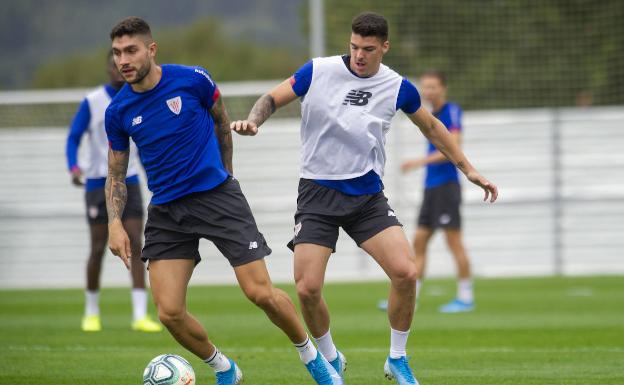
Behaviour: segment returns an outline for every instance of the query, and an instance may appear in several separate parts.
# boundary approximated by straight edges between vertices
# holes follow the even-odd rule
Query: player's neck
[[[131,84],[132,90],[139,93],[148,91],[154,88],[158,84],[162,77],[162,67],[155,64],[151,68],[150,72],[138,83]]]

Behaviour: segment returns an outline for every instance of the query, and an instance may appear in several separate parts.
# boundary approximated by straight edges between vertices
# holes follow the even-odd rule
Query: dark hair
[[[442,71],[434,69],[429,69],[422,74],[421,77],[430,77],[437,78],[441,84],[441,85],[445,87],[447,86],[446,77],[444,73]]]
[[[364,37],[373,36],[377,37],[383,41],[388,40],[388,23],[384,16],[371,12],[363,12],[352,19],[352,32]]]
[[[151,39],[151,29],[146,21],[138,17],[134,16],[130,16],[123,19],[118,24],[114,26],[110,33],[111,40],[126,35],[132,36],[137,35],[148,35]]]

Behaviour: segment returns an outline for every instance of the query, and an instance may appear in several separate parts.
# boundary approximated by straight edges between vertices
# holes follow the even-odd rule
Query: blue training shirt
[[[427,165],[426,169],[425,188],[431,188],[439,186],[449,182],[459,183],[459,179],[457,170],[454,164],[447,160],[437,163],[431,163]],[[448,102],[438,111],[434,112],[434,116],[440,120],[447,128],[451,132],[462,131],[462,125],[461,120],[462,114],[462,110],[457,104]],[[430,142],[428,142],[427,154],[437,151],[436,147]]]
[[[71,124],[66,143],[66,152],[67,166],[70,171],[78,167],[78,151],[82,137],[88,129],[91,121],[91,114],[88,100],[85,98],[81,103]],[[87,178],[85,182],[85,190],[90,191],[105,187],[106,178]],[[103,86],[112,100],[118,91],[109,84]],[[126,184],[139,184],[139,179],[138,174],[126,178]]]
[[[314,180],[315,183],[337,190],[348,195],[359,195],[374,194],[382,191],[384,187],[380,176],[371,169],[369,172],[359,177],[343,180]],[[403,78],[399,91],[396,104],[396,110],[400,109],[409,114],[416,112],[421,105],[421,101],[420,96],[416,88],[407,78]],[[297,70],[290,80],[293,90],[297,96],[302,97],[307,93],[311,84],[313,71],[313,61],[310,60]],[[357,76],[351,69],[349,65],[350,56],[344,55],[343,60],[350,72]]]
[[[218,88],[206,70],[200,67],[177,65],[162,65],[162,77],[154,88],[144,92],[136,92],[127,84],[121,89],[106,111],[105,123],[111,149],[118,151],[126,151],[129,147],[130,136],[137,146],[141,160],[147,175],[148,187],[153,194],[151,202],[155,204],[164,204],[194,192],[206,191],[214,188],[226,180],[229,174],[222,163],[219,143],[214,130],[214,122],[209,111],[219,96]]]

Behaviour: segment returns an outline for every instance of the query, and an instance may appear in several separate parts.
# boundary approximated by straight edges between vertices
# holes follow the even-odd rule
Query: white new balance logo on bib
[[[174,114],[179,115],[181,111],[182,105],[182,100],[180,96],[177,96],[177,97],[170,99],[169,98],[166,102],[169,108]]]
[[[256,241],[252,241],[253,242],[250,242],[249,247],[250,251],[252,249],[257,249],[258,247],[257,243]]]

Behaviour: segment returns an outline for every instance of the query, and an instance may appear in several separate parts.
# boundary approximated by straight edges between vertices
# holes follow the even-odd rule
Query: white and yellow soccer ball
[[[190,363],[180,356],[172,354],[162,354],[151,360],[146,367],[143,374],[143,385],[195,385],[195,376],[194,371]]]

